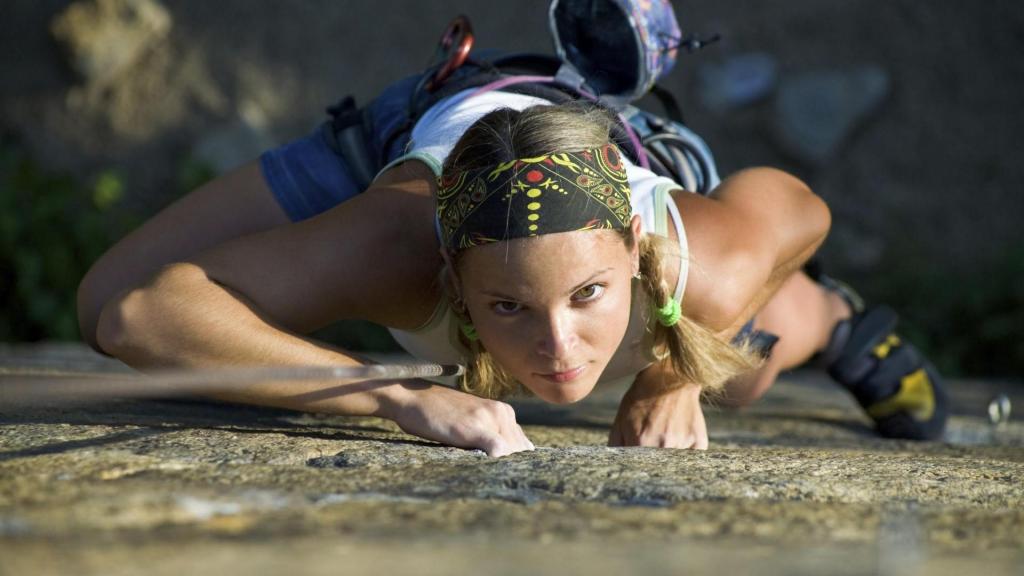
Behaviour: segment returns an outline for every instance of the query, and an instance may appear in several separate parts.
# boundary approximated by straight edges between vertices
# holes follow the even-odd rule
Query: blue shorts
[[[321,213],[355,196],[363,191],[356,183],[345,159],[331,148],[327,141],[323,124],[307,136],[263,153],[259,159],[263,176],[278,202],[292,221],[300,221]],[[406,122],[409,99],[421,76],[415,74],[391,85],[365,107],[371,152],[384,161],[383,165],[401,154],[406,143],[400,139],[389,143],[387,139],[401,124]]]
[[[748,322],[743,325],[735,336],[731,339],[731,344],[738,345],[750,338],[754,332],[755,318],[751,318]]]

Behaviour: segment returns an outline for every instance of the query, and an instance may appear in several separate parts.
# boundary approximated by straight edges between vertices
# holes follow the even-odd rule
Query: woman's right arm
[[[229,365],[349,365],[361,363],[355,356],[299,336],[340,318],[362,318],[397,327],[415,327],[430,313],[438,297],[435,280],[440,263],[431,224],[433,212],[429,181],[413,167],[405,168],[405,177],[386,179],[363,194],[315,218],[232,240],[161,270],[148,282],[123,292],[103,306],[97,329],[98,345],[134,367],[205,367]],[[426,383],[392,382],[263,382],[217,398],[223,400],[339,414],[383,416],[394,420],[407,432],[456,446],[480,448],[495,456],[531,447],[507,405]]]
[[[115,307],[106,307],[100,321],[101,345],[132,366],[142,367],[169,366],[276,365],[362,365],[355,356],[277,328],[239,294],[208,279],[202,269],[192,264],[176,264],[165,269],[149,285],[129,292]],[[254,382],[246,387],[216,395],[218,400],[332,414],[374,416],[392,419],[407,433],[455,446],[480,449],[495,457],[534,448],[516,421],[512,408],[506,403],[482,399],[445,387],[421,381],[334,382],[330,381]]]
[[[111,300],[124,290],[144,282],[167,264],[180,261],[228,240],[288,223],[289,219],[277,202],[263,178],[258,162],[254,161],[203,185],[170,205],[117,243],[95,262],[80,283],[77,295],[78,320],[83,340],[98,351],[102,351],[97,342],[97,327],[101,310]]]

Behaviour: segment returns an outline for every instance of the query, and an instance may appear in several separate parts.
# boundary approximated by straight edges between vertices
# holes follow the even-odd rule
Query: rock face
[[[852,130],[880,105],[889,90],[889,78],[884,70],[875,66],[866,66],[847,71],[808,72],[789,79],[781,84],[775,104],[776,134],[779,145],[786,151],[803,162],[814,165],[823,163],[834,157]]]
[[[711,110],[722,113],[757,102],[769,96],[776,87],[778,63],[770,54],[755,52],[735,56],[720,64],[708,64],[700,67],[698,76],[700,97],[704,106]]]
[[[239,106],[238,118],[233,122],[212,130],[196,143],[192,151],[193,158],[211,167],[216,174],[223,174],[243,163],[258,157],[264,151],[272,148],[275,142],[268,132],[266,119],[261,109],[255,104],[249,103]]]
[[[81,0],[72,4],[55,18],[51,26],[52,35],[67,53],[71,67],[89,86],[104,86],[130,68],[149,49],[167,35],[172,25],[171,14],[156,0]]]
[[[986,421],[986,400],[996,387],[985,383],[956,383],[954,415],[945,443],[890,442],[873,436],[852,401],[817,376],[803,375],[780,383],[759,406],[743,414],[707,408],[712,447],[705,452],[603,446],[622,389],[599,390],[580,403],[566,408],[532,401],[516,402],[518,419],[539,449],[498,459],[413,438],[385,420],[317,415],[188,401],[111,401],[94,406],[14,409],[0,397],[0,568],[6,573],[279,573],[300,568],[307,573],[364,572],[563,574],[570,564],[573,572],[676,574],[682,569],[766,574],[961,573],[1012,574],[1024,559],[1024,425],[1011,421],[994,428]],[[27,364],[61,370],[108,370],[117,366],[61,348],[50,363],[0,350],[0,371]],[[1021,388],[1001,388],[1019,402]]]

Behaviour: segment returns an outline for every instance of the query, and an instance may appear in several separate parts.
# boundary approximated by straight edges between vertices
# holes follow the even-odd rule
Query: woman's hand
[[[616,418],[609,435],[609,446],[648,446],[657,447],[707,449],[708,438],[705,420],[700,405],[700,386],[688,385],[666,392],[661,384],[661,374],[647,375],[641,373],[621,401]]]
[[[422,388],[408,388],[397,403],[393,419],[402,430],[410,434],[456,447],[481,449],[493,458],[535,448],[516,421],[513,408],[507,403],[485,399],[439,385],[430,385]]]

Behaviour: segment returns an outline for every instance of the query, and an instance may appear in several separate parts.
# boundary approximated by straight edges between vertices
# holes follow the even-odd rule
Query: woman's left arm
[[[647,446],[654,447],[708,449],[708,437],[706,425],[700,404],[701,387],[697,385],[673,386],[669,385],[677,378],[668,362],[658,362],[639,373],[620,403],[617,415],[611,429],[608,446]]]
[[[752,168],[735,173],[725,180],[707,197],[686,193],[676,194],[675,199],[683,221],[689,247],[689,272],[682,304],[684,315],[728,339],[764,305],[786,280],[811,257],[824,240],[831,226],[831,215],[826,204],[801,181],[785,172],[769,168]]]
[[[825,239],[831,224],[831,217],[826,204],[798,179],[784,172],[768,168],[755,168],[738,172],[727,179],[708,197],[686,193],[676,194],[676,202],[682,216],[690,252],[689,271],[683,303],[684,314],[728,340],[766,303],[788,277],[805,263]],[[706,424],[700,405],[701,383],[688,383],[680,387],[674,372],[667,362],[658,362],[641,372],[623,398],[609,436],[609,446],[651,446],[706,449],[708,444]]]

